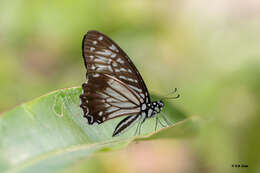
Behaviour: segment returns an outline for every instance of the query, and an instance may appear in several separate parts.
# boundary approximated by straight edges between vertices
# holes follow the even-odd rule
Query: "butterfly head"
[[[156,114],[160,113],[164,105],[163,101],[156,101],[152,102],[148,104],[148,108],[146,109],[147,111],[147,115],[150,119],[150,117],[154,117]]]
[[[161,111],[164,105],[163,101],[161,100],[159,101],[157,101],[158,109],[159,109],[158,113]]]

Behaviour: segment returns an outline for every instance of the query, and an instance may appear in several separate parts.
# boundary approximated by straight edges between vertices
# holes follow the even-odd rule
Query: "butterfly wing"
[[[113,137],[118,135],[124,132],[125,131],[134,124],[140,119],[141,115],[137,114],[137,115],[128,116],[121,121],[119,122],[114,131],[112,137],[113,135]]]
[[[146,102],[150,102],[150,98],[145,84],[140,74],[128,56],[116,43],[102,33],[95,31],[90,31],[84,36],[82,47],[83,56],[87,72],[86,76],[87,78],[86,82],[82,85],[83,93],[81,96],[81,106],[89,124],[97,123],[101,123],[105,121],[119,116],[130,115],[135,115],[139,113],[141,103]]]

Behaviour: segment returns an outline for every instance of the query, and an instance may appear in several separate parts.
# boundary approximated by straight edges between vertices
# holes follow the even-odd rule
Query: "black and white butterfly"
[[[129,128],[132,125],[138,121],[140,125],[148,118],[155,117],[161,111],[164,105],[163,101],[151,101],[146,85],[139,72],[125,52],[113,41],[105,35],[97,31],[90,31],[83,37],[82,50],[85,65],[87,69],[86,77],[86,81],[82,86],[83,92],[81,96],[81,103],[80,107],[83,109],[84,117],[87,118],[89,124],[100,124],[108,120],[119,117],[126,116],[116,127],[112,136],[118,135]]]

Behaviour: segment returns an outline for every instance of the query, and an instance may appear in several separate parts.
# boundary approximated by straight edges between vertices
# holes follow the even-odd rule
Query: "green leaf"
[[[170,138],[180,136],[185,136],[184,133],[188,134],[194,131],[191,119],[187,119],[185,115],[168,102],[165,103],[165,113],[167,117],[174,124],[166,128],[159,127],[157,132],[154,132],[155,122],[154,118],[146,121],[142,127],[142,133],[138,136],[133,136],[136,128],[132,128],[120,136],[112,138],[112,133],[116,125],[123,117],[108,121],[100,125],[88,125],[86,119],[82,117],[82,112],[80,106],[80,101],[79,96],[81,92],[81,88],[76,87],[56,91],[40,97],[34,100],[19,106],[8,112],[3,113],[0,117],[0,172],[5,172],[9,173],[14,172],[39,173],[63,171],[69,168],[79,160],[90,156],[94,153],[99,151],[108,151],[124,147],[132,141],[137,140],[161,138],[165,137]]]

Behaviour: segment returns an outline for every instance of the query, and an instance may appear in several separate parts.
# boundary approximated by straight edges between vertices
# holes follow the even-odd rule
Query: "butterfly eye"
[[[164,105],[162,101],[159,101],[158,103],[162,108]]]

